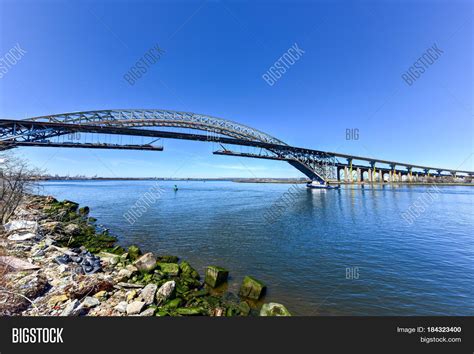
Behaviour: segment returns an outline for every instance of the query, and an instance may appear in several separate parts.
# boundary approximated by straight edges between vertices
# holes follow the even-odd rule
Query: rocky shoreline
[[[199,274],[189,263],[174,256],[143,253],[138,247],[131,245],[127,250],[116,244],[116,238],[96,226],[96,220],[89,216],[89,209],[71,201],[60,201],[48,196],[27,196],[10,220],[0,229],[0,316],[189,316],[193,315],[208,316],[290,316],[289,312],[282,304],[266,303],[260,308],[255,307],[254,301],[263,298],[267,286],[249,275],[243,281],[238,295],[230,293],[218,294],[212,290],[227,281],[229,271],[217,266],[208,266],[203,281]]]

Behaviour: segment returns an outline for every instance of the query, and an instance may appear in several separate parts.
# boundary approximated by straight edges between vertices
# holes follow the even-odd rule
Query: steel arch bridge
[[[216,135],[206,135],[206,140],[196,134],[192,140],[203,140],[238,145],[259,147],[265,150],[265,153],[256,154],[247,154],[247,157],[257,157],[267,159],[285,160],[313,180],[323,182],[334,176],[335,157],[322,152],[312,151],[301,152],[295,150],[282,141],[268,134],[248,126],[236,122],[207,115],[185,112],[156,109],[116,109],[105,110],[74,112],[35,117],[13,123],[14,127],[8,128],[11,121],[1,120],[0,140],[6,148],[21,146],[42,146],[47,139],[68,134],[73,131],[79,131],[97,133],[151,136],[160,136],[158,132],[150,130],[144,131],[135,128],[164,127],[185,128],[208,132]],[[215,154],[239,155],[225,149]],[[186,139],[185,134],[175,136],[169,135],[164,137]],[[66,147],[79,147],[79,143],[75,145]]]
[[[463,173],[472,176],[473,171],[463,171],[432,167],[331,152],[296,147],[288,145],[275,137],[253,128],[236,122],[202,114],[158,109],[113,109],[65,113],[29,118],[24,120],[0,119],[0,151],[22,146],[58,147],[153,150],[163,150],[163,147],[153,147],[149,145],[128,145],[69,143],[52,143],[49,139],[77,132],[179,139],[220,143],[224,150],[215,151],[214,154],[221,155],[248,157],[286,161],[314,181],[324,183],[339,176],[339,172],[343,167],[347,176],[349,166],[352,177],[353,160],[368,162],[371,166],[353,165],[363,172],[376,173],[375,164],[385,164],[391,167],[378,169],[383,178],[383,173],[411,175],[413,168],[423,170],[423,174],[429,176],[431,170],[437,171],[439,176],[444,170],[452,174]],[[238,145],[259,148],[259,153],[239,153],[228,150],[222,144]],[[156,130],[156,127],[184,128],[207,132],[206,135]],[[337,157],[346,159],[344,163],[338,162]],[[405,166],[406,170],[397,169],[396,166]]]

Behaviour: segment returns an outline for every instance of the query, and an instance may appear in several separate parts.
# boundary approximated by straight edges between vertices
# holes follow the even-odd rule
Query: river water
[[[144,250],[156,253],[177,255],[187,260],[203,274],[206,265],[217,265],[230,269],[228,291],[236,292],[243,277],[250,274],[266,283],[269,288],[264,301],[283,302],[294,315],[474,315],[474,188],[466,187],[384,186],[348,186],[328,191],[308,190],[302,185],[219,182],[125,181],[56,181],[41,183],[40,192],[61,199],[69,199],[91,207],[91,215],[118,237],[121,245],[136,244]],[[143,196],[152,197],[145,213],[131,224],[122,216]],[[403,218],[408,209],[413,211],[409,218]],[[179,189],[173,190],[175,183]]]

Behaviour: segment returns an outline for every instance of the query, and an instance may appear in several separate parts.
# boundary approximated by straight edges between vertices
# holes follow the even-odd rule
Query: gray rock
[[[167,300],[173,295],[175,288],[176,284],[175,281],[169,281],[165,283],[159,288],[159,289],[156,294],[156,297],[158,305],[159,305]]]
[[[127,283],[123,282],[120,282],[116,284],[119,288],[143,288],[144,286],[140,284]]]
[[[151,252],[145,254],[137,259],[133,264],[135,265],[138,270],[146,272],[153,270],[156,266],[157,259]]]
[[[86,308],[92,308],[99,305],[100,303],[100,302],[97,298],[89,296],[88,296],[83,300],[82,305]]]
[[[142,291],[141,295],[140,296],[143,301],[144,301],[146,305],[151,305],[154,301],[155,296],[157,289],[157,285],[155,284],[148,284]]]
[[[114,308],[114,309],[121,313],[126,313],[127,309],[127,307],[128,303],[125,301],[120,301]]]
[[[0,256],[0,264],[3,264],[16,271],[33,270],[39,269],[40,267],[24,260],[11,256]]]
[[[5,231],[10,232],[22,230],[22,231],[27,232],[36,233],[38,227],[38,223],[36,221],[22,220],[12,220],[4,225],[4,227]]]
[[[80,230],[81,230],[79,226],[76,224],[68,224],[64,229],[65,233],[72,235],[76,235],[79,234]]]
[[[47,236],[44,240],[44,242],[46,246],[50,246],[54,244],[55,241],[52,239],[48,237]]]
[[[60,315],[61,316],[77,316],[81,314],[83,309],[83,307],[79,300],[75,299],[68,303]]]
[[[64,264],[62,264],[58,266],[58,270],[60,274],[67,272],[68,268],[68,265]]]
[[[53,221],[49,222],[46,222],[42,224],[41,223],[41,228],[44,234],[51,234],[55,233],[60,232],[62,227],[62,223],[57,221]]]
[[[140,313],[140,316],[146,317],[153,316],[155,312],[156,311],[152,308],[149,308]]]
[[[128,304],[126,309],[127,315],[132,315],[139,314],[142,310],[145,305],[145,303],[140,301],[135,301],[129,304]]]
[[[36,238],[36,235],[37,234],[28,232],[29,233],[25,233],[21,234],[16,233],[8,237],[8,240],[15,241],[23,241],[30,240]]]
[[[134,272],[128,269],[124,268],[119,270],[117,277],[119,282],[124,282],[131,278],[133,276]]]

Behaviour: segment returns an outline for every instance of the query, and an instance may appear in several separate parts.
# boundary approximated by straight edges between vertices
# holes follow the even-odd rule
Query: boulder
[[[4,225],[4,228],[6,232],[11,232],[20,230],[26,232],[36,233],[38,227],[38,223],[36,221],[22,220],[12,220]]]
[[[78,209],[78,214],[82,216],[87,216],[89,214],[90,210],[91,209],[87,206],[85,206]]]
[[[227,281],[228,276],[229,272],[225,269],[220,267],[214,266],[211,266],[207,267],[205,279],[205,283],[213,288],[214,288],[220,285],[226,281]]]
[[[168,255],[158,256],[158,261],[164,263],[178,263],[179,259],[177,256]]]
[[[97,298],[89,296],[86,296],[82,302],[83,307],[88,308],[92,308],[99,305],[100,303],[100,302]]]
[[[121,258],[117,255],[112,253],[102,251],[98,253],[97,256],[101,258],[101,260],[111,265],[115,265],[119,263],[120,259]]]
[[[75,299],[67,303],[66,306],[60,315],[61,316],[76,316],[80,315],[83,311],[83,307],[79,300]]]
[[[134,263],[135,267],[140,271],[144,272],[148,272],[152,270],[156,267],[156,258],[151,252],[145,254],[137,259]]]
[[[174,311],[177,313],[177,314],[186,316],[199,315],[203,314],[203,309],[202,309],[198,307],[188,307],[186,308],[179,308]]]
[[[29,232],[25,233],[21,233],[23,234],[16,233],[8,237],[8,240],[15,241],[25,241],[30,240],[36,238],[36,234],[34,233]]]
[[[128,254],[129,258],[131,261],[135,261],[142,253],[140,249],[137,246],[133,245],[128,248]]]
[[[181,270],[181,273],[186,276],[198,280],[200,279],[200,275],[199,274],[188,262],[184,261],[179,265],[179,266]]]
[[[20,271],[35,270],[41,268],[24,260],[11,256],[0,256],[0,264],[2,264],[6,266],[14,271]]]
[[[103,290],[98,292],[93,295],[94,297],[100,300],[105,300],[107,297],[107,291]]]
[[[120,282],[124,282],[131,278],[133,275],[135,273],[131,271],[131,270],[124,268],[120,270],[117,275],[117,281]]]
[[[72,212],[76,212],[78,210],[79,204],[75,202],[67,200],[64,200],[62,203],[62,204],[67,211]]]
[[[172,297],[175,291],[176,284],[175,281],[169,281],[165,283],[158,289],[158,290],[156,294],[157,304],[159,305],[165,302]]]
[[[48,301],[48,305],[52,307],[65,302],[69,299],[68,298],[66,295],[62,294],[63,295],[56,295],[51,297]]]
[[[127,305],[126,311],[127,315],[135,315],[140,313],[145,305],[145,303],[140,301],[135,301]]]
[[[66,287],[65,292],[70,298],[75,299],[80,299],[90,294],[94,294],[103,291],[111,291],[113,288],[113,283],[108,280],[93,277],[84,275],[78,275],[76,281]]]
[[[248,303],[244,301],[242,301],[239,305],[239,309],[240,311],[243,316],[248,316],[250,313],[251,309]]]
[[[158,288],[156,284],[151,283],[147,285],[143,289],[141,293],[140,297],[145,303],[145,305],[151,305],[154,301],[155,296]]]
[[[81,232],[81,228],[76,224],[69,224],[63,228],[66,234],[74,236],[79,234]]]
[[[115,310],[121,313],[125,313],[127,312],[127,308],[128,304],[126,301],[120,301],[114,308]]]
[[[288,311],[284,305],[276,303],[267,303],[262,306],[260,313],[260,316],[291,316],[290,312]]]
[[[129,291],[126,294],[126,298],[127,302],[131,302],[137,295],[137,290],[134,289]]]
[[[57,233],[62,231],[62,223],[57,221],[52,221],[50,222],[46,222],[42,224],[41,223],[41,228],[44,234],[52,234]]]
[[[178,276],[180,271],[180,268],[178,264],[176,263],[164,263],[160,262],[156,264],[159,268],[161,272],[168,276]]]
[[[258,300],[259,299],[264,295],[266,288],[266,287],[263,283],[252,277],[248,276],[247,275],[244,279],[240,288],[239,295],[245,297],[252,299]]]
[[[140,316],[145,317],[154,316],[155,312],[155,309],[151,308],[149,308],[140,313]]]
[[[165,308],[170,309],[174,309],[180,307],[182,303],[182,299],[178,298],[174,298],[176,299],[169,300],[164,306]]]

